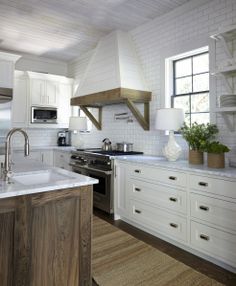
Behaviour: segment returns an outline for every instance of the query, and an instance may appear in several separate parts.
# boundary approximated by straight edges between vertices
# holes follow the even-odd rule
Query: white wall
[[[56,146],[57,144],[57,135],[58,129],[31,129],[27,128],[29,129],[24,129],[26,130],[29,137],[30,145],[31,146]],[[19,133],[13,135],[12,144],[13,146],[23,148],[24,144],[24,138],[21,133],[20,135]],[[0,130],[0,146],[4,144],[7,131],[5,130]]]
[[[154,129],[155,110],[160,107],[164,96],[164,61],[165,57],[172,56],[190,49],[196,49],[209,43],[209,36],[217,32],[218,28],[225,25],[236,23],[236,0],[194,0],[161,17],[155,19],[146,24],[141,26],[130,32],[135,44],[138,55],[141,61],[146,79],[153,96],[151,104],[151,131],[143,131],[136,121],[130,125],[125,122],[115,122],[113,118],[115,113],[127,111],[125,105],[105,107],[103,111],[103,131],[98,131],[93,128],[91,135],[82,135],[84,141],[87,146],[99,146],[103,137],[109,137],[112,142],[128,141],[134,143],[134,149],[141,150],[149,154],[161,154],[161,149],[164,143],[168,138]],[[226,126],[220,114],[218,114],[216,120],[217,125],[220,129],[220,135],[219,139],[232,148],[234,153],[236,148],[236,132],[230,132]],[[83,77],[83,73],[91,55],[88,53],[69,66],[69,76],[75,76],[78,82]],[[223,88],[219,79],[212,83],[211,89],[216,91],[215,96],[219,95]],[[185,158],[187,153],[187,147],[185,142],[180,137],[178,139],[185,149]],[[224,53],[218,45],[217,50],[218,58],[222,58]]]

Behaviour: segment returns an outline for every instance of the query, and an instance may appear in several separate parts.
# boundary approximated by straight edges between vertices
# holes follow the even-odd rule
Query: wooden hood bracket
[[[84,106],[80,106],[80,108],[91,121],[99,131],[100,130],[102,129],[102,107],[94,107],[92,108],[97,108],[98,110],[98,121],[94,116],[88,109],[88,107]]]
[[[128,107],[132,113],[133,115],[137,120],[144,130],[148,130],[150,129],[149,108],[149,102],[145,102],[144,105],[144,115],[141,114],[141,113],[135,105],[134,102],[128,99],[126,103]]]

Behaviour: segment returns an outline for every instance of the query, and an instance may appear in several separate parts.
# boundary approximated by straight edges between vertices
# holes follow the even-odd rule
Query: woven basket
[[[204,162],[203,152],[196,150],[189,150],[189,163],[192,164],[197,164],[195,165],[203,164]]]
[[[213,168],[225,168],[225,153],[218,154],[212,153],[208,153],[207,156],[207,161],[208,167]]]

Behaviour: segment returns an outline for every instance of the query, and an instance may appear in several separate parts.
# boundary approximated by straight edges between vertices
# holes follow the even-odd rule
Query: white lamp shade
[[[168,130],[177,131],[181,127],[184,122],[184,113],[183,109],[177,108],[165,108],[161,109],[158,109],[156,114],[155,127],[158,130]]]
[[[87,129],[87,118],[85,117],[78,117],[72,116],[71,118],[70,116],[69,125],[69,130],[74,131],[86,131]]]

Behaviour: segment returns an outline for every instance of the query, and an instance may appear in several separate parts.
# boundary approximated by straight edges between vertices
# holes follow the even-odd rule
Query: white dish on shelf
[[[227,107],[236,106],[236,94],[225,94],[221,95],[219,100],[221,108],[222,107]]]

